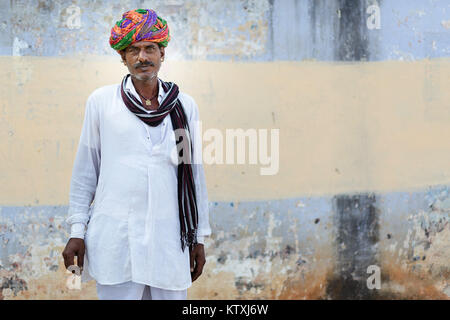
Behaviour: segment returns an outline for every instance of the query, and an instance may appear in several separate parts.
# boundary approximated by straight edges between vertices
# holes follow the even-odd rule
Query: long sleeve
[[[200,128],[200,121],[198,108],[195,102],[193,100],[193,112],[189,126],[191,132],[193,147],[193,152],[192,167],[194,178],[196,192],[198,212],[198,221],[197,242],[204,244],[204,237],[211,235],[211,230],[209,222],[209,205],[206,181],[205,176],[202,159],[202,142]]]
[[[98,109],[93,95],[90,95],[86,103],[84,119],[80,138],[72,173],[70,188],[68,217],[66,221],[71,227],[71,238],[84,238],[85,228],[89,219],[89,212],[90,206],[95,195],[100,169],[101,152],[100,143],[99,122]]]

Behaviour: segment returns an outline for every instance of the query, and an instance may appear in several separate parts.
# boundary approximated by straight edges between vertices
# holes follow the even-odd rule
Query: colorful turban
[[[158,16],[155,11],[146,9],[135,9],[137,10],[128,11],[124,13],[121,20],[117,21],[113,28],[111,29],[110,46],[117,51],[123,50],[130,45],[136,42],[145,41],[155,42],[164,47],[167,46],[170,39],[169,29],[166,21]]]

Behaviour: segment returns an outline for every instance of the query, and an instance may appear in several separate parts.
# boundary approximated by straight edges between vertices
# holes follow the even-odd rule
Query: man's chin
[[[133,77],[141,81],[146,81],[154,79],[157,75],[157,73],[155,72],[134,72],[136,73],[132,74]]]

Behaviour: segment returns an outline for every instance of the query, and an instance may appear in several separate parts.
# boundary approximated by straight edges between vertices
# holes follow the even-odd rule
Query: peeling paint
[[[440,22],[442,23],[441,24],[444,28],[449,29],[450,29],[450,20],[444,20]]]
[[[212,205],[211,219],[214,234],[206,241],[207,262],[204,273],[189,291],[189,299],[334,299],[342,292],[347,273],[355,280],[364,284],[366,279],[363,274],[354,271],[370,263],[381,266],[382,282],[381,290],[372,293],[371,299],[448,299],[449,257],[450,230],[448,220],[448,188],[444,187],[414,195],[400,194],[394,197],[395,203],[380,193],[372,204],[364,196],[355,197],[349,202],[342,202],[344,211],[339,214],[339,206],[332,208],[333,198],[307,198],[261,202],[239,202],[239,207],[230,211],[228,202]],[[64,222],[65,207],[43,207],[39,209],[29,207],[24,214],[18,214],[22,209],[1,207],[0,229],[3,241],[0,274],[2,299],[74,299],[81,297],[96,300],[95,281],[83,283],[81,291],[66,288],[67,275],[60,255],[67,238],[67,227]],[[409,224],[402,223],[404,230],[397,228],[395,233],[379,239],[374,237],[370,245],[361,240],[349,240],[355,237],[366,237],[365,231],[374,232],[370,216],[364,211],[374,205],[385,214],[378,213],[378,223],[383,226],[390,225],[386,219],[386,208],[382,204],[395,208],[393,204],[410,204]],[[353,218],[368,222],[365,228],[354,229],[343,220],[347,225],[340,229],[336,219],[346,211],[349,204],[356,214],[360,208],[363,216]],[[357,261],[342,253],[358,251],[355,247],[365,250],[374,244],[380,250],[376,261],[371,260],[372,252],[366,256],[359,252]],[[358,287],[348,298],[361,298]],[[336,234],[341,234],[341,243],[334,241]],[[304,207],[298,207],[297,203],[303,203]],[[342,246],[336,251],[335,244]]]
[[[225,2],[218,0],[190,0],[169,2],[157,0],[151,3],[169,23],[173,40],[169,49],[168,59],[179,60],[202,60],[227,61],[231,60],[250,61],[307,60],[342,61],[400,59],[408,56],[415,60],[422,59],[428,56],[437,57],[449,56],[450,48],[446,35],[449,25],[448,17],[444,11],[437,9],[446,5],[446,0],[435,0],[432,7],[420,1],[358,1],[336,0],[332,1],[316,0],[229,0]],[[107,0],[73,2],[65,0],[55,1],[39,1],[32,9],[26,0],[17,0],[0,5],[8,18],[0,22],[0,28],[14,30],[14,36],[0,40],[0,53],[7,54],[51,56],[89,53],[103,55],[116,56],[115,52],[109,48],[107,40],[111,27],[126,9],[142,7],[142,2],[138,0],[124,2]],[[367,20],[373,13],[370,9],[376,5],[381,23],[374,28],[367,28]],[[35,10],[30,20],[29,10]],[[410,42],[419,44],[409,48]]]

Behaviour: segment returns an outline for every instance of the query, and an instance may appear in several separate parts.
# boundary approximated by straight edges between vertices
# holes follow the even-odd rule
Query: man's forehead
[[[129,47],[138,47],[138,48],[150,46],[157,46],[157,44],[153,42],[147,41],[138,41],[140,42],[136,42],[130,45]]]

